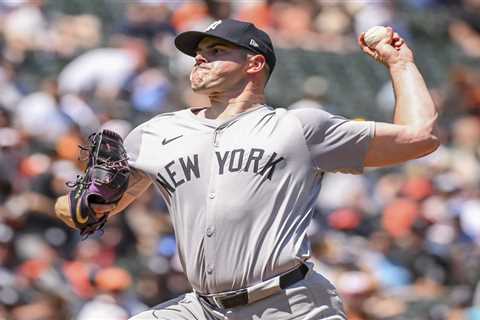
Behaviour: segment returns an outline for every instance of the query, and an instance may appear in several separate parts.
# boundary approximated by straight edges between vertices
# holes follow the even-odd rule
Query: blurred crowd
[[[295,49],[314,54],[320,65],[324,55],[342,56],[357,52],[356,35],[374,25],[391,25],[415,47],[417,37],[410,16],[426,14],[422,25],[436,35],[438,24],[434,14],[448,13],[439,44],[439,51],[451,50],[467,62],[480,60],[480,0],[316,1],[289,0],[221,1],[165,1],[159,0],[115,1],[8,0],[0,2],[0,320],[121,320],[189,290],[175,248],[175,239],[166,206],[153,188],[121,214],[111,218],[103,233],[84,240],[54,217],[53,208],[55,198],[69,191],[66,184],[83,171],[85,164],[79,160],[79,145],[85,144],[88,135],[101,128],[109,128],[124,136],[135,126],[158,113],[204,105],[209,102],[189,91],[188,74],[194,60],[177,52],[173,45],[173,37],[179,32],[191,29],[201,30],[217,19],[232,17],[250,21],[270,32],[281,61],[279,69],[297,67],[287,58]],[[368,171],[362,176],[326,174],[310,233],[314,266],[335,283],[344,299],[350,320],[389,319],[480,320],[480,69],[457,60],[448,70],[447,80],[430,87],[442,115],[440,120],[443,145],[434,154],[398,167]],[[321,73],[299,79],[304,87],[299,98],[274,107],[311,107],[363,117],[350,106],[335,105],[331,95],[343,83],[333,83]],[[368,108],[388,120],[393,109],[393,91],[388,84],[380,87]],[[101,13],[81,9],[86,2],[105,11]],[[78,5],[77,10],[65,9],[65,3]]]

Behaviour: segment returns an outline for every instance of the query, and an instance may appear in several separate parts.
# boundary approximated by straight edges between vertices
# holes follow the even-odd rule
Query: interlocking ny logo
[[[214,22],[209,25],[205,30],[205,32],[207,32],[211,30],[214,30],[218,25],[222,23],[222,20],[218,20]]]

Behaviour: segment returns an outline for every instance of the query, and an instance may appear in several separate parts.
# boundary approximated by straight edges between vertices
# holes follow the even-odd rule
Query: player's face
[[[245,80],[245,67],[247,54],[243,49],[220,40],[213,38],[205,38],[199,43],[195,60],[195,64],[190,75],[190,79],[192,90],[198,93],[209,94],[223,93],[237,89]]]

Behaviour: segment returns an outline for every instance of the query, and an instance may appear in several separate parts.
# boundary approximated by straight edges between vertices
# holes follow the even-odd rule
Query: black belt
[[[233,308],[239,306],[248,304],[249,302],[247,289],[241,289],[231,292],[208,295],[204,295],[197,293],[198,297],[199,297],[214,307],[222,309],[226,309]],[[309,269],[303,262],[300,266],[280,276],[279,277],[279,287],[283,290],[297,282],[303,279],[307,273]]]

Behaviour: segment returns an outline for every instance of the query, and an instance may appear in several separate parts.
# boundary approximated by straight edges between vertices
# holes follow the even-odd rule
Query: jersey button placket
[[[206,227],[205,232],[206,237],[205,240],[205,256],[207,264],[207,275],[211,276],[213,273],[213,263],[215,260],[215,246],[214,239],[212,239],[214,232],[214,225],[215,221],[214,219],[215,215],[215,211],[214,207],[215,203],[214,200],[216,195],[213,189],[215,185],[216,180],[215,178],[216,174],[214,165],[212,167],[212,175],[210,181],[210,192],[208,192],[207,205]],[[215,282],[213,278],[211,278],[208,281],[211,287]]]
[[[215,228],[213,226],[209,226],[206,230],[206,233],[207,237],[211,237],[213,236],[215,232]]]
[[[208,265],[207,268],[207,274],[211,275],[213,273],[214,269],[213,265]]]
[[[213,144],[214,148],[217,149],[220,147],[220,137],[222,133],[222,132],[220,128],[218,128],[214,131]]]
[[[216,153],[220,147],[220,139],[221,131],[217,128],[213,133],[213,147],[211,157],[211,175],[209,181],[207,196],[207,211],[205,225],[205,260],[207,265],[206,272],[208,276],[207,281],[209,288],[215,287],[214,266],[216,249],[215,240],[215,201],[217,196],[216,191],[216,186],[218,171],[216,157]]]

